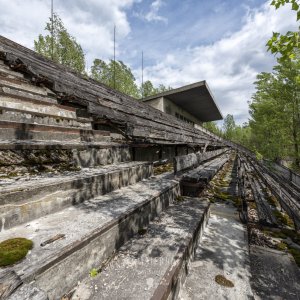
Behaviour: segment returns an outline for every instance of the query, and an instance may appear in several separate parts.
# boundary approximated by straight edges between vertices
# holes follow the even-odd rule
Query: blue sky
[[[141,52],[144,52],[145,69],[144,74],[145,80],[149,79],[156,85],[161,83],[175,87],[203,80],[207,81],[224,116],[229,113],[233,114],[239,125],[248,120],[248,103],[254,90],[253,83],[258,73],[271,70],[276,61],[272,55],[266,51],[265,43],[274,31],[284,32],[297,29],[295,14],[287,6],[276,11],[269,5],[269,1],[247,0],[233,0],[229,1],[213,0],[208,1],[200,0],[66,0],[62,1],[54,0],[55,11],[59,14],[68,30],[82,46],[86,55],[88,68],[96,57],[107,60],[113,57],[113,28],[115,23],[117,28],[117,59],[122,60],[131,67],[138,82],[141,78]],[[0,0],[0,34],[33,49],[33,41],[43,30],[50,13],[50,0]]]

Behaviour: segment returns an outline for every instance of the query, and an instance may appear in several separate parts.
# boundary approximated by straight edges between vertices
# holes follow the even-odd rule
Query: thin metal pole
[[[116,27],[114,24],[114,72],[113,76],[114,86],[114,90],[116,87],[116,71],[115,66],[116,62],[115,58],[116,60],[115,53],[115,49],[116,33]]]
[[[53,22],[54,8],[53,0],[51,0],[51,57],[53,61],[54,57],[54,26]]]
[[[143,54],[143,50],[142,52],[142,100],[144,97],[144,89],[143,74],[144,65]]]

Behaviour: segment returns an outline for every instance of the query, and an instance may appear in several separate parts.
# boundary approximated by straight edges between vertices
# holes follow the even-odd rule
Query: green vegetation
[[[91,77],[97,81],[98,81],[127,95],[137,98],[139,97],[139,91],[137,86],[135,82],[135,78],[130,68],[121,61],[115,61],[111,60],[107,63],[100,59],[95,59],[93,64],[91,68]],[[115,78],[114,75],[114,69],[115,71]]]
[[[278,205],[278,202],[275,196],[271,195],[270,194],[267,198],[268,203],[272,206],[275,207],[279,206]]]
[[[272,53],[281,55],[281,60],[286,60],[295,58],[296,53],[300,47],[300,30],[294,32],[290,31],[285,34],[281,34],[274,31],[272,38],[267,42],[268,50]],[[277,9],[287,4],[291,4],[291,8],[296,12],[296,20],[299,21],[300,19],[300,6],[298,0],[273,0],[270,4]],[[298,73],[298,79],[300,76]]]
[[[225,287],[230,287],[230,288],[234,287],[234,286],[233,282],[226,278],[226,277],[222,275],[219,275],[215,276],[215,282]]]
[[[287,250],[287,244],[286,244],[283,242],[279,242],[276,246],[277,249],[282,251]]]
[[[97,276],[98,274],[98,270],[94,268],[92,269],[91,269],[89,273],[90,277],[92,277],[92,278]]]
[[[85,56],[81,46],[74,37],[69,34],[60,17],[54,12],[53,19],[53,28],[52,25],[52,17],[46,24],[45,30],[49,33],[44,36],[40,34],[34,42],[34,48],[36,52],[56,62],[64,65],[84,75],[87,75],[85,69]],[[138,99],[160,93],[171,89],[171,87],[167,87],[161,84],[156,87],[148,80],[139,87],[131,70],[124,62],[110,60],[109,63],[97,58],[96,57],[91,68],[91,78],[119,91],[120,92]]]
[[[295,226],[294,225],[293,222],[286,213],[283,213],[279,211],[276,208],[273,212],[273,213],[275,216],[278,222],[279,222],[284,225],[291,227]]]
[[[33,242],[32,241],[25,238],[12,238],[14,239],[9,239],[4,241],[0,243],[0,266],[7,266],[12,265],[23,259],[27,254],[29,250],[31,250],[33,246]]]
[[[76,39],[69,34],[62,21],[58,15],[54,13],[53,18],[53,29],[51,19],[46,24],[45,30],[50,34],[44,36],[40,34],[37,40],[34,41],[34,47],[35,51],[41,54],[46,57],[51,59],[59,63],[71,68],[79,73],[84,74],[85,70],[85,59],[83,51],[81,46],[77,43]],[[53,38],[52,35],[52,28],[53,30]]]
[[[251,130],[251,140],[252,148],[257,150],[266,158],[273,160],[279,160],[289,157],[293,159],[295,168],[300,166],[300,126],[299,128],[300,120],[300,96],[299,92],[300,84],[297,80],[297,76],[300,72],[300,54],[297,54],[295,59],[278,63],[273,69],[273,73],[262,73],[257,76],[257,81],[255,82],[256,92],[253,96],[250,106],[250,113],[251,119],[249,123]]]
[[[171,87],[168,88],[161,84],[156,88],[153,85],[149,80],[143,83],[143,85],[139,87],[136,83],[135,78],[130,68],[121,61],[115,61],[111,60],[107,63],[100,59],[95,59],[93,64],[91,68],[91,77],[95,80],[100,82],[125,94],[133,97],[138,99],[139,98],[145,97],[160,93],[171,89]]]
[[[300,266],[300,250],[290,248],[289,251],[290,254],[294,257],[295,261],[299,268]]]
[[[186,199],[182,196],[177,196],[175,199],[176,202],[182,202]]]
[[[155,167],[154,168],[154,175],[158,175],[168,172],[172,172],[174,171],[173,164],[174,163],[169,163],[167,164],[162,165]]]
[[[258,75],[255,84],[256,90],[249,105],[249,110],[251,118],[249,123],[245,123],[241,126],[236,125],[235,121],[232,115],[226,115],[221,131],[215,124],[211,122],[203,125],[204,127],[220,136],[242,145],[254,152],[259,160],[263,158],[273,161],[278,161],[288,159],[293,161],[292,167],[295,171],[300,170],[300,92],[300,82],[298,77],[300,73],[300,51],[298,51],[293,58],[285,61],[279,60],[277,65],[273,67],[273,72],[269,73],[264,72]]]

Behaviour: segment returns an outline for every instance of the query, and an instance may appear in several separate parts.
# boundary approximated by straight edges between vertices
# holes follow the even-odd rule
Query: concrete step
[[[14,109],[10,109],[3,108],[5,109],[1,109],[0,117],[0,121],[6,121],[20,123],[36,124],[49,126],[70,127],[80,129],[84,129],[91,130],[92,126],[90,120],[85,120],[73,119],[61,117],[57,117],[41,113],[36,112],[32,112],[20,111]]]
[[[57,175],[44,173],[44,175],[23,177],[17,180],[0,180],[0,227],[2,231],[51,213],[61,210],[66,207],[74,205],[97,196],[105,194],[125,186],[131,185],[151,176],[153,172],[152,164],[145,162],[130,162],[114,165],[109,165],[98,168],[83,169],[77,172],[67,172]]]
[[[34,86],[33,84],[32,84],[27,80],[21,78],[15,79],[5,77],[0,75],[0,87],[7,87],[12,89],[16,89],[20,91],[24,91],[28,93],[31,93],[44,96],[48,96],[50,95],[55,97],[56,95],[49,89],[45,87]]]
[[[46,103],[44,101],[40,101],[32,99],[28,100],[22,99],[16,97],[6,96],[0,94],[0,109],[4,109],[18,111],[26,113],[27,112],[37,113],[42,115],[46,115],[54,117],[59,117],[69,119],[77,119],[76,113],[76,109],[62,105]]]
[[[57,104],[58,104],[58,102],[56,98],[56,95],[52,95],[52,97],[47,96],[43,95],[35,94],[31,92],[24,91],[13,88],[8,87],[6,86],[2,86],[1,88],[1,82],[0,84],[0,95],[14,98],[19,99],[26,101],[30,101],[34,100],[46,103]]]
[[[224,154],[207,162],[192,170],[183,175],[181,181],[181,186],[182,194],[188,196],[197,196],[200,192],[211,180],[230,158],[230,153]]]
[[[250,282],[249,253],[247,231],[246,227],[240,222],[236,209],[232,204],[218,203],[212,204],[210,217],[202,239],[195,251],[195,255],[189,266],[189,271],[184,284],[180,292],[178,299],[183,300],[211,299],[254,299],[251,289]],[[231,281],[233,287],[218,284],[216,276],[222,276]],[[266,296],[264,299],[270,299]]]
[[[0,121],[0,136],[1,140],[51,140],[64,142],[67,141],[78,141],[76,142],[85,141],[97,141],[110,142],[110,132],[107,131],[82,129],[78,128],[36,124],[30,123],[24,123],[8,121]]]
[[[15,79],[20,78],[24,78],[24,75],[22,73],[16,72],[10,69],[10,67],[4,64],[0,64],[0,75],[3,76],[10,78],[14,78]]]
[[[151,223],[144,235],[138,235],[125,244],[109,264],[102,270],[100,274],[93,278],[87,276],[77,287],[71,300],[100,299],[173,299],[175,298],[186,275],[188,261],[193,254],[196,242],[201,235],[207,221],[209,213],[209,202],[198,198],[184,198],[182,202],[170,206],[158,219]]]
[[[96,267],[110,257],[119,247],[136,233],[140,228],[145,226],[176,198],[179,192],[179,182],[162,177],[145,180],[132,186],[123,188],[102,196],[97,197],[80,204],[20,226],[1,232],[0,241],[15,237],[25,237],[34,241],[34,247],[23,261],[6,269],[16,272],[24,283],[13,295],[9,299],[32,299],[34,294],[39,290],[47,294],[49,299],[57,299],[74,287],[77,283],[88,275],[90,270]],[[59,234],[65,237],[45,246],[41,246],[42,243]]]

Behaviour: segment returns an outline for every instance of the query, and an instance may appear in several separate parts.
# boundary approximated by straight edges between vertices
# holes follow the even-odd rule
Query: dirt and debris
[[[164,164],[159,166],[154,167],[154,175],[157,176],[155,175],[160,175],[167,172],[173,172],[174,170],[173,163],[166,163],[168,164]]]

